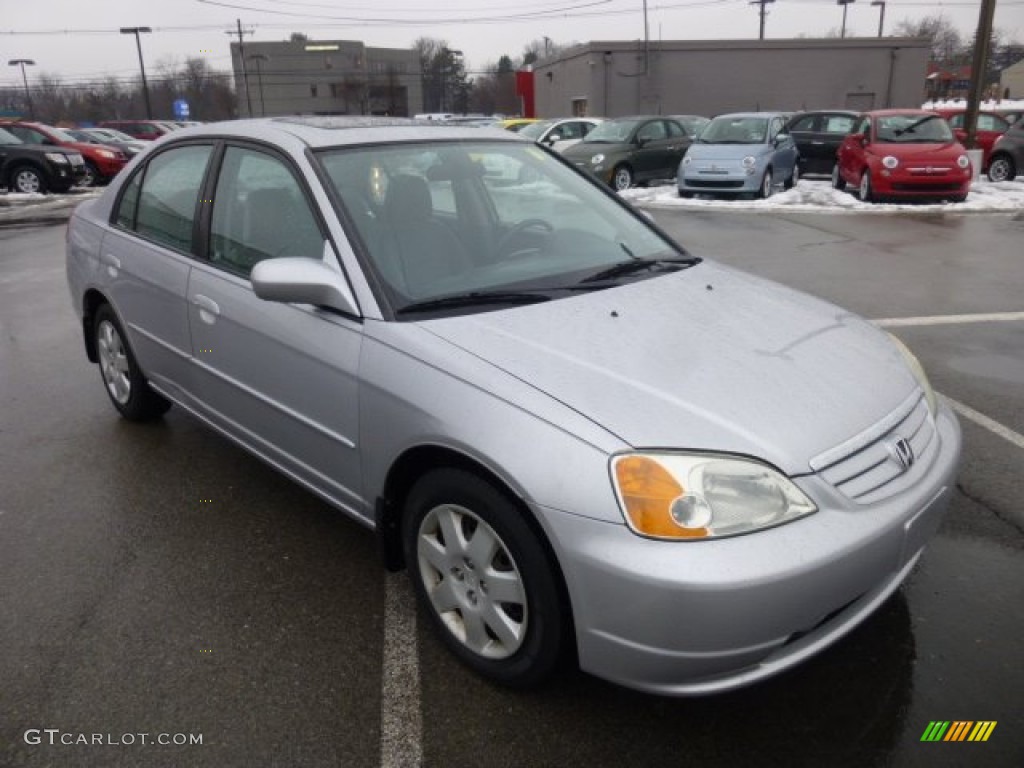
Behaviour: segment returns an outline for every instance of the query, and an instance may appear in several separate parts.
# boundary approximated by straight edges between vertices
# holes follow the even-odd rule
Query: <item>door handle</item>
[[[121,261],[117,257],[109,253],[101,255],[100,260],[107,268],[107,272],[111,278],[116,278],[121,267]]]
[[[198,308],[200,319],[209,324],[213,324],[220,313],[219,305],[211,299],[201,294],[195,294],[190,302]]]

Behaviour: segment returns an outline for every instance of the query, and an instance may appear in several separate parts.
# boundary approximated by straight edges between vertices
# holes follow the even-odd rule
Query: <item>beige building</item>
[[[1024,99],[1024,60],[1019,62],[1003,70],[1000,77],[1000,92],[1003,98],[1016,99]]]
[[[246,42],[244,46],[245,74],[238,42],[231,44],[232,63],[238,97],[240,117],[268,115],[311,114],[316,115],[378,115],[409,116],[422,111],[422,85],[419,58],[414,49],[369,48],[359,41],[302,41]]]
[[[588,115],[612,117],[634,114],[698,114],[710,116],[733,111],[772,110],[793,111],[818,108],[877,109],[888,107],[917,107],[921,102],[929,51],[928,41],[915,38],[833,38],[823,39],[696,41],[636,41],[592,42],[574,47],[534,65],[537,116]]]

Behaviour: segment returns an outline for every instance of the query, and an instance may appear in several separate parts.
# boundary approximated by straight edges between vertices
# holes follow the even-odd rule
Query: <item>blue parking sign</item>
[[[173,109],[176,120],[185,120],[189,118],[190,114],[189,103],[183,99],[178,99],[173,102]]]

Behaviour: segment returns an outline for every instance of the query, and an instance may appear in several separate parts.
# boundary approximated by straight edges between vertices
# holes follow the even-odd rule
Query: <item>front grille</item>
[[[685,183],[686,187],[701,188],[712,188],[733,189],[743,187],[744,181],[740,180],[736,181],[732,180],[707,180],[686,178]]]
[[[938,194],[945,193],[962,193],[960,185],[954,184],[950,180],[940,179],[933,183],[895,182],[891,184],[892,191],[921,192]]]
[[[861,504],[871,504],[893,496],[913,484],[927,469],[937,455],[938,443],[935,425],[922,392],[918,390],[885,419],[870,429],[811,460],[811,467],[826,481],[847,497]],[[892,454],[890,447],[900,438],[907,440],[913,449],[914,463],[905,471]]]
[[[80,155],[69,155],[68,159],[71,165],[84,165],[84,158]]]

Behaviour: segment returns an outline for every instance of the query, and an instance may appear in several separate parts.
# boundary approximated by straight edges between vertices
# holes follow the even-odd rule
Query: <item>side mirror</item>
[[[777,148],[790,139],[790,135],[786,133],[780,133],[776,135],[774,140],[774,144]]]
[[[553,145],[562,139],[559,134],[554,134],[547,137],[547,142],[549,145]]]
[[[253,267],[250,278],[255,294],[265,300],[284,303],[301,303],[330,308],[349,315],[359,315],[355,300],[343,276],[322,262],[307,258],[287,257],[262,260]]]

